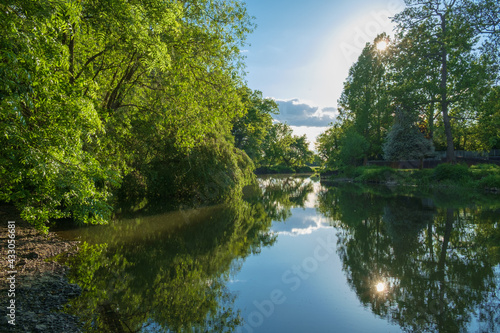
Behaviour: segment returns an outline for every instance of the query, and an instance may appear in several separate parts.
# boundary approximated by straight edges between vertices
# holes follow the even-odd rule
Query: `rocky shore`
[[[60,311],[70,298],[77,296],[81,293],[80,286],[69,283],[66,277],[68,268],[50,259],[62,253],[69,255],[78,251],[78,242],[73,242],[62,240],[53,233],[44,234],[34,229],[27,223],[19,218],[12,206],[6,205],[0,205],[0,260],[1,264],[0,277],[0,306],[2,310],[0,325],[0,332],[79,332],[80,330],[77,318]],[[16,257],[14,270],[10,265],[8,258],[8,246],[9,234],[8,221],[14,221],[15,231],[15,251]]]

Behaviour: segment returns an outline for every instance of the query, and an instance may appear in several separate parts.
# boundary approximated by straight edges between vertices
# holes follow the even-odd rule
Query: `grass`
[[[373,183],[397,185],[425,187],[448,187],[473,188],[497,192],[500,191],[500,166],[489,164],[485,164],[469,167],[463,164],[440,164],[436,168],[419,170],[415,169],[409,170],[399,170],[388,167],[372,166],[366,166],[354,168],[343,168],[335,178],[347,178],[355,182],[364,183]]]

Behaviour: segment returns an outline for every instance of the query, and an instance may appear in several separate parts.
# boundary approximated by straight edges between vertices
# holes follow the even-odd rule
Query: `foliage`
[[[385,34],[381,34],[375,38],[374,43],[368,43],[363,50],[356,63],[350,68],[348,77],[344,83],[344,88],[341,96],[339,100],[339,119],[342,124],[347,124],[351,131],[354,131],[365,139],[368,144],[368,148],[364,151],[364,155],[373,157],[379,155],[381,151],[382,142],[386,132],[391,122],[391,107],[388,92],[388,82],[386,79],[386,66],[387,59],[382,52],[378,51],[376,45],[382,41],[389,42],[389,38]]]
[[[365,156],[369,146],[369,144],[365,138],[354,130],[348,130],[341,138],[341,147],[339,152],[338,161],[340,165],[344,165],[355,166],[360,163],[358,161]]]
[[[262,166],[269,166],[282,164],[292,168],[303,166],[312,161],[313,154],[309,149],[307,140],[305,135],[301,136],[293,135],[293,132],[289,125],[285,123],[274,123],[267,134],[263,147],[264,155],[260,164]]]
[[[473,127],[473,135],[477,137],[478,145],[485,150],[494,149],[500,149],[500,131],[497,130],[500,128],[500,86],[494,86],[484,100],[481,102],[478,114],[478,120],[476,126]]]
[[[495,164],[478,164],[470,167],[471,170],[474,171],[485,171],[496,172],[500,172],[500,166]]]
[[[257,175],[264,174],[288,174],[295,173],[295,169],[292,168],[287,166],[281,165],[276,165],[278,166],[274,166],[262,167],[256,168],[255,172]]]
[[[414,170],[410,173],[409,178],[409,182],[415,185],[420,186],[424,186],[426,187],[430,185],[434,182],[434,170],[430,169],[421,169],[419,170]]]
[[[498,191],[500,188],[500,174],[492,174],[480,179],[477,183],[477,186],[482,189],[495,189]]]
[[[491,175],[500,175],[500,166],[493,164],[477,164],[479,165],[474,165],[469,168],[470,173],[472,178],[475,180],[479,180],[485,177],[487,177]]]
[[[457,182],[469,180],[470,174],[468,167],[466,165],[458,164],[453,165],[453,164],[444,163],[438,165],[434,170],[434,177],[436,181],[442,181],[446,180],[457,181]]]
[[[2,86],[0,94],[0,128],[3,134],[0,139],[0,165],[1,185],[0,200],[13,201],[20,209],[22,218],[43,229],[45,222],[52,218],[71,217],[83,222],[102,223],[109,218],[111,211],[108,201],[111,195],[111,189],[119,184],[119,178],[115,169],[109,168],[106,162],[100,160],[87,148],[91,145],[99,146],[97,137],[105,129],[91,96],[84,93],[88,82],[82,81],[75,82],[71,76],[74,66],[67,47],[61,40],[69,31],[71,24],[77,24],[81,9],[75,4],[68,3],[57,8],[44,1],[27,1],[17,2],[9,1],[1,5],[2,34],[0,41],[2,59],[0,71]]]
[[[500,40],[499,23],[500,3],[491,0],[465,1],[407,0],[405,9],[393,18],[397,26],[395,37],[390,39],[384,34],[379,35],[363,49],[356,63],[351,67],[338,103],[339,115],[334,125],[318,138],[318,150],[327,167],[331,169],[337,167],[342,144],[341,137],[351,130],[363,136],[367,144],[363,158],[380,159],[385,138],[395,144],[401,144],[407,153],[400,157],[397,149],[393,149],[390,158],[398,159],[410,156],[420,158],[427,148],[427,143],[412,129],[414,135],[404,139],[403,143],[386,136],[391,124],[395,123],[395,109],[402,108],[413,119],[420,132],[439,149],[446,149],[449,162],[455,161],[454,152],[455,147],[466,150],[485,151],[498,147],[498,84],[500,61],[498,47]],[[382,51],[376,48],[377,43],[383,40],[388,42],[388,47]],[[421,144],[405,146],[406,140],[417,140]],[[415,149],[420,150],[414,154],[408,153]]]
[[[390,182],[401,181],[402,176],[398,171],[392,168],[388,167],[361,167],[357,169],[359,169],[360,175],[354,179],[357,181],[372,183],[385,183]]]
[[[316,141],[316,147],[318,154],[322,160],[324,165],[328,168],[334,168],[335,164],[338,159],[338,152],[341,146],[340,142],[343,131],[338,123],[334,123],[333,125],[324,132],[319,135]]]
[[[314,171],[311,167],[307,166],[300,166],[302,167],[298,167],[294,170],[298,173],[314,173]]]
[[[400,170],[389,167],[375,166],[371,165],[356,167],[341,167],[333,178],[342,180],[346,178],[358,184],[365,184],[374,183],[391,185],[392,191],[404,194],[435,194],[444,189],[454,189],[440,195],[449,197],[451,192],[456,193],[457,200],[466,196],[470,202],[475,202],[479,200],[483,200],[482,196],[489,191],[496,191],[499,187],[500,167],[493,164],[481,164],[473,166],[469,168],[466,165],[442,163],[433,169],[424,169]],[[443,200],[452,201],[451,197]]]
[[[233,122],[233,127],[231,131],[234,137],[235,143],[235,147],[244,150],[254,163],[259,164],[264,155],[263,146],[265,140],[268,133],[272,127],[272,115],[278,113],[278,105],[274,100],[267,98],[263,99],[261,91],[252,91],[247,88],[242,88],[240,92],[243,105],[246,110],[243,116],[236,118]]]
[[[424,104],[430,106],[428,120],[434,119],[433,104],[438,103],[444,130],[448,162],[454,161],[454,139],[456,135],[452,130],[452,119],[457,119],[459,124],[466,122],[477,109],[478,102],[494,83],[498,74],[494,66],[494,57],[488,51],[481,47],[480,34],[474,26],[476,13],[468,12],[464,9],[469,1],[452,1],[416,0],[418,1],[408,1],[405,10],[395,16],[394,20],[398,25],[399,38],[402,42],[396,57],[395,80],[399,96],[410,95],[411,99],[405,99],[406,107],[413,107]],[[493,13],[496,8],[491,8]],[[418,101],[414,96],[419,96]]]
[[[396,122],[387,135],[387,139],[383,146],[384,156],[385,160],[407,160],[420,159],[432,152],[431,142],[427,140],[410,118],[405,112],[401,110],[397,113]]]
[[[303,166],[297,167],[294,168],[282,165],[279,165],[275,166],[259,167],[255,169],[255,173],[258,175],[273,174],[282,174],[303,173],[314,173],[314,171],[311,167],[307,166]]]
[[[114,203],[113,197],[124,178],[127,185],[139,185],[139,190],[125,189],[117,195],[134,203],[142,201],[134,197],[185,197],[204,190],[206,182],[228,187],[217,191],[216,200],[224,193],[242,187],[252,163],[234,146],[233,121],[259,109],[261,113],[256,120],[258,131],[247,129],[257,140],[262,140],[263,132],[275,107],[268,99],[261,101],[258,93],[250,93],[243,85],[243,58],[240,48],[253,27],[243,2],[202,0],[176,1],[149,0],[127,1],[22,1],[6,0],[0,6],[0,24],[3,32],[0,38],[0,131],[0,200],[13,201],[21,211],[22,217],[41,228],[52,218],[70,217],[82,223],[104,223],[109,219]],[[162,172],[166,180],[156,188],[153,178]],[[190,156],[196,156],[211,166],[196,163],[193,169]],[[221,172],[228,177],[222,183],[213,178]]]

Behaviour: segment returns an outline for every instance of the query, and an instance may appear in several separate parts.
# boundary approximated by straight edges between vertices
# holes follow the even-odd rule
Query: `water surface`
[[[500,268],[500,203],[496,196],[466,197],[449,193],[399,194],[387,187],[330,186],[306,177],[283,176],[259,178],[259,188],[248,189],[246,198],[233,198],[223,205],[118,220],[107,226],[85,228],[61,232],[61,236],[83,241],[80,253],[69,261],[72,281],[80,284],[84,290],[83,295],[72,301],[66,311],[79,314],[87,331],[200,332],[449,332],[467,331],[494,332],[500,329],[499,298]]]

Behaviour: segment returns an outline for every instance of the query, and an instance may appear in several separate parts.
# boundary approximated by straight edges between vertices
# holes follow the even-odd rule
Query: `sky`
[[[247,82],[250,89],[262,91],[264,97],[273,98],[279,103],[280,113],[275,119],[289,124],[297,135],[306,134],[312,150],[315,137],[327,129],[329,124],[335,119],[337,103],[350,67],[357,59],[366,43],[372,42],[378,34],[384,32],[392,35],[393,25],[389,17],[404,9],[404,0],[353,0],[347,1],[329,0],[246,0],[248,13],[253,16],[257,27],[247,40],[249,44],[242,51],[246,57]]]

